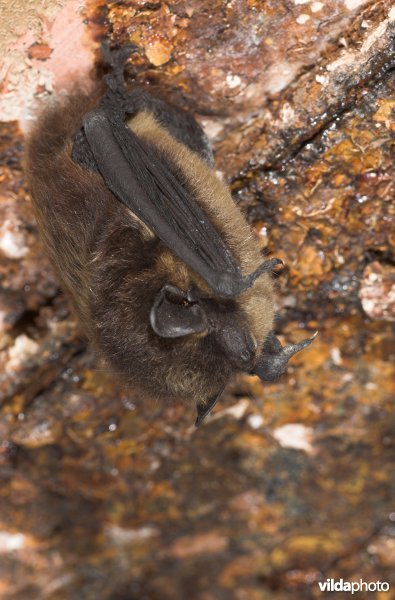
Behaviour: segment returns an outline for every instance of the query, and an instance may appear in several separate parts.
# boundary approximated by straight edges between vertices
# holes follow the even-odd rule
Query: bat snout
[[[230,362],[236,369],[244,371],[249,371],[253,368],[255,361],[257,344],[255,339],[247,329],[228,326],[218,333],[218,341],[221,348]]]

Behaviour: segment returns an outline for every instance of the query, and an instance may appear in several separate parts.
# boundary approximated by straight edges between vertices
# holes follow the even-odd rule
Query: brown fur
[[[214,297],[203,281],[172,253],[128,210],[107,189],[100,176],[75,164],[71,158],[72,138],[81,125],[82,116],[96,105],[99,94],[94,97],[76,96],[46,112],[31,134],[27,154],[27,173],[39,228],[49,254],[90,338],[112,368],[130,383],[155,396],[190,397],[202,403],[222,388],[235,369],[221,351],[212,335],[196,335],[173,339],[164,339],[157,336],[150,327],[149,314],[154,298],[163,285],[170,283],[186,291],[193,281],[207,296]],[[198,156],[176,140],[147,113],[139,113],[129,124],[135,133],[167,157],[178,177],[191,189],[217,229],[221,232],[245,274],[252,272],[262,261],[258,245],[226,187],[215,174]],[[232,322],[247,323],[258,344],[258,353],[273,321],[273,294],[270,276],[265,274],[234,303],[223,303]]]

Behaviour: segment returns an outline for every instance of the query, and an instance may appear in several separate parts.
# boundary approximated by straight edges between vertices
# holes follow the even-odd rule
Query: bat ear
[[[308,338],[296,344],[291,344],[283,347],[278,339],[271,331],[266,340],[261,354],[252,372],[260,377],[264,381],[275,381],[285,372],[289,359],[295,354],[310,345],[317,335],[318,331],[310,338]]]
[[[188,301],[188,294],[176,287],[171,285],[164,285],[156,297],[150,313],[150,323],[152,328],[157,335],[163,338],[176,338],[185,336],[196,333],[202,333],[208,329],[208,320],[204,311],[200,305],[194,302]]]

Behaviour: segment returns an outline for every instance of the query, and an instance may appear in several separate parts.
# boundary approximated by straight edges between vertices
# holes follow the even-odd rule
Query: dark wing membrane
[[[94,160],[107,186],[117,198],[121,201],[140,219],[177,255],[191,268],[202,277],[217,294],[224,297],[234,297],[252,285],[253,281],[264,271],[271,269],[273,265],[265,263],[254,273],[246,278],[242,276],[240,269],[227,246],[202,209],[194,200],[152,149],[148,150],[142,141],[126,126],[121,112],[115,112],[110,115],[103,109],[99,109],[86,115],[83,122],[84,133]]]

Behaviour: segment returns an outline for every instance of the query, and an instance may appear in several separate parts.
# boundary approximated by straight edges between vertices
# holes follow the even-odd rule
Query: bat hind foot
[[[115,90],[125,89],[125,84],[124,73],[127,60],[130,56],[132,51],[138,47],[134,44],[128,44],[119,48],[111,48],[108,40],[102,41],[101,50],[104,61],[111,69],[111,73],[105,76],[105,80],[110,89]]]

